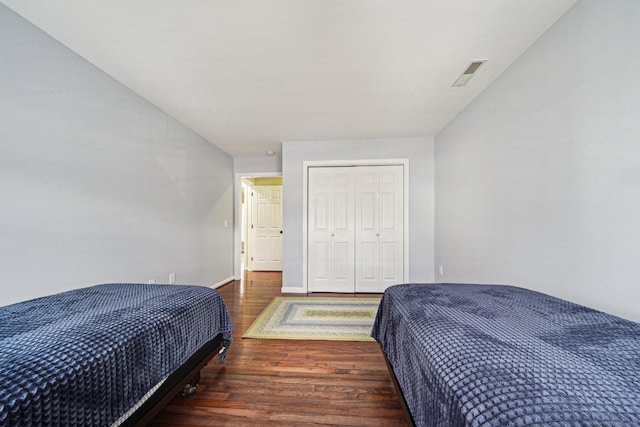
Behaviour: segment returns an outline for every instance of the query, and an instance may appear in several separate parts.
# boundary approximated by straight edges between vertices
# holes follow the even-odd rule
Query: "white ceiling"
[[[577,1],[573,0],[261,0],[232,1],[206,0],[2,0],[0,1],[128,87],[233,156],[264,156],[269,149],[280,153],[282,141],[434,136]],[[489,59],[465,88],[450,87],[472,60]]]

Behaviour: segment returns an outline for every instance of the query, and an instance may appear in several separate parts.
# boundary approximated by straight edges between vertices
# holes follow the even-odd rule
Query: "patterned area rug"
[[[243,336],[243,338],[306,340],[368,341],[375,341],[370,336],[372,327],[381,298],[327,297],[276,297],[263,311]]]

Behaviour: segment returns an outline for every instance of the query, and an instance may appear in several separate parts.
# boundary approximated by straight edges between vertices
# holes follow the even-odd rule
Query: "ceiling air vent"
[[[487,60],[476,60],[471,63],[452,85],[454,87],[460,87],[466,85],[471,78],[478,70]]]

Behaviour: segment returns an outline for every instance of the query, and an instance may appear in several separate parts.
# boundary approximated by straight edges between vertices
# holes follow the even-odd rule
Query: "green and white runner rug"
[[[309,340],[368,341],[375,341],[370,336],[373,324],[381,298],[333,297],[275,297],[263,311],[245,333],[242,338]]]

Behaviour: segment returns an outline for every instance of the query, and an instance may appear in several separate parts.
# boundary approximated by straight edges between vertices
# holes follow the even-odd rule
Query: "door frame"
[[[409,196],[409,158],[403,158],[401,159],[373,159],[351,160],[335,160],[303,161],[303,211],[302,230],[303,248],[302,252],[303,260],[302,264],[303,282],[303,288],[304,292],[308,292],[308,273],[307,269],[308,261],[308,169],[312,167],[336,167],[341,166],[345,167],[356,166],[379,166],[402,165],[404,174],[403,181],[403,219],[404,223],[403,248],[403,282],[409,282]]]
[[[243,172],[241,173],[235,172],[234,192],[233,190],[235,213],[233,247],[234,274],[235,280],[242,280],[244,272],[242,270],[243,263],[241,251],[241,237],[243,224],[242,221],[242,201],[240,193],[242,192],[242,178],[271,177],[281,177],[283,176],[282,172]]]

